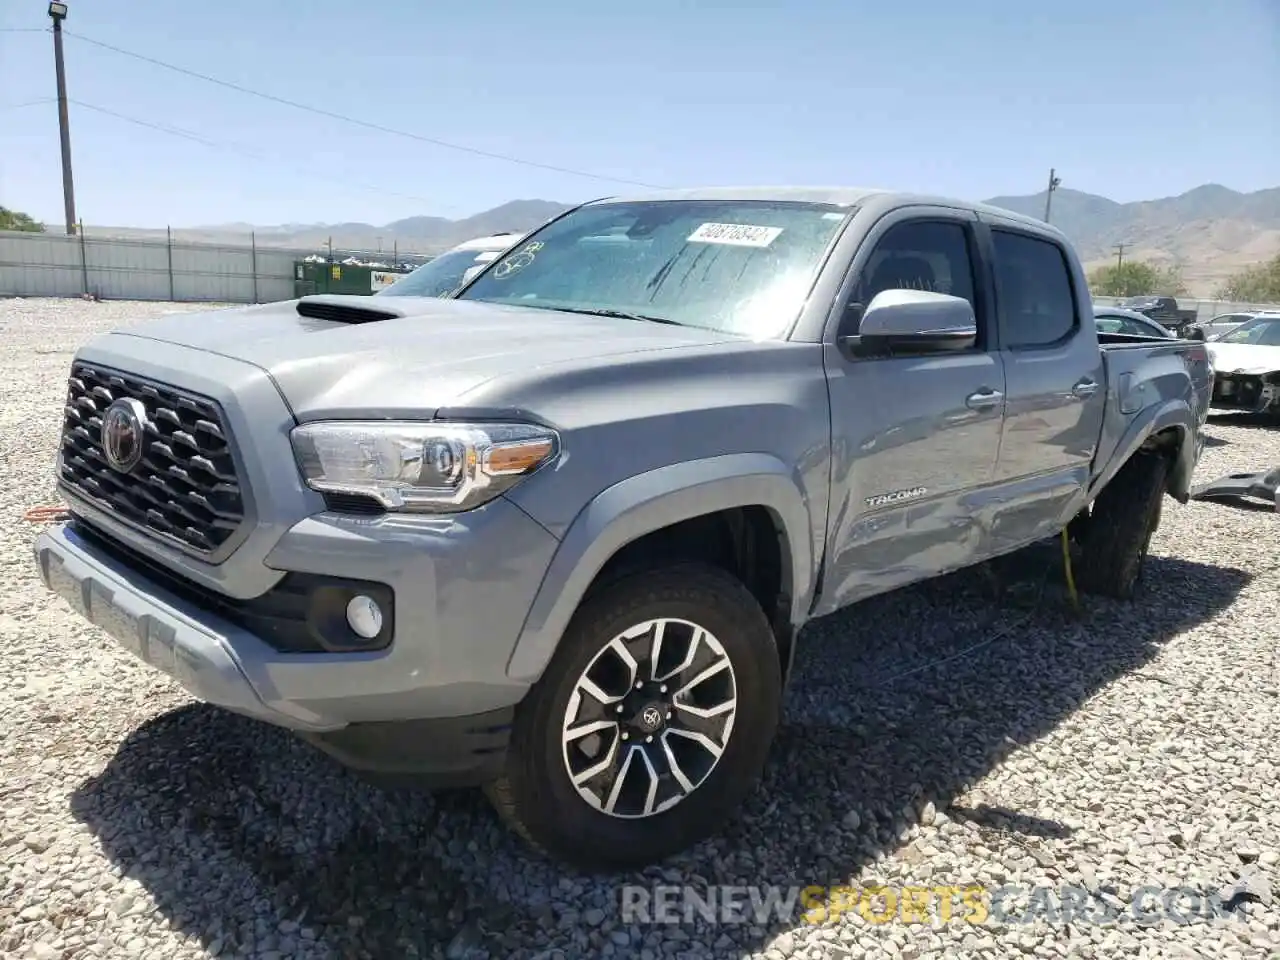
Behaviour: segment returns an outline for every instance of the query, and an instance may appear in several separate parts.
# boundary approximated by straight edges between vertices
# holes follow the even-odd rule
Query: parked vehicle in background
[[[1253,318],[1257,314],[1250,312],[1221,314],[1205,321],[1199,321],[1188,326],[1184,332],[1184,336],[1191,339],[1208,340],[1213,339],[1234,329]]]
[[[653,863],[718,831],[759,779],[777,729],[800,626],[860,600],[1012,552],[1069,528],[1079,552],[1078,585],[1115,598],[1132,597],[1166,496],[1186,502],[1210,392],[1204,344],[1098,333],[1083,267],[1062,232],[1034,218],[959,201],[858,189],[721,188],[587,202],[540,227],[450,298],[320,296],[208,314],[179,314],[90,340],[73,359],[57,473],[72,518],[41,533],[34,550],[45,584],[132,652],[209,702],[296,731],[354,769],[432,784],[481,784],[504,819],[536,846],[579,866],[621,868]]]
[[[1211,404],[1214,412],[1244,412],[1280,415],[1280,313],[1260,313],[1234,329],[1211,340],[1206,345],[1216,370],[1216,374]]]
[[[1195,322],[1198,317],[1198,310],[1184,310],[1180,308],[1176,299],[1172,297],[1156,296],[1140,296],[1123,299],[1116,306],[1135,311],[1145,315],[1180,335],[1184,328]]]
[[[481,269],[519,241],[523,235],[516,233],[505,233],[470,240],[451,248],[375,294],[382,297],[395,296],[448,297]]]
[[[1094,313],[1096,326],[1100,332],[1136,336],[1148,336],[1169,339],[1176,338],[1172,331],[1141,313],[1117,307],[1094,305]]]

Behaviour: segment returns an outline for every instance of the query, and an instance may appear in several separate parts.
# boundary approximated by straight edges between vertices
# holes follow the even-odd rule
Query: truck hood
[[[1261,374],[1280,370],[1280,346],[1221,343],[1208,342],[1206,346],[1217,373],[1234,373]]]
[[[742,338],[709,330],[524,307],[435,298],[338,296],[327,295],[250,307],[172,315],[109,334],[150,339],[180,345],[250,363],[268,372],[300,421],[361,411],[377,416],[430,415],[440,408],[465,402],[465,395],[506,376],[525,381],[532,375],[628,354],[705,347]],[[299,314],[299,304],[319,304],[321,309],[303,306],[308,312],[359,317],[358,311],[381,310],[396,315],[353,322]]]

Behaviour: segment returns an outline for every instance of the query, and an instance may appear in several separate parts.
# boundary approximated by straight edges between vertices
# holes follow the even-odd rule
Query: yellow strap
[[[1077,614],[1081,613],[1077,589],[1074,579],[1070,552],[1068,530],[1064,527],[1061,532],[1062,548],[1066,583],[1069,596],[1073,609]]]

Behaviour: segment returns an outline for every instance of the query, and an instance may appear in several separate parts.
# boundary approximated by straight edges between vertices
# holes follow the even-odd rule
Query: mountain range
[[[1066,233],[1089,269],[1115,261],[1121,243],[1124,258],[1145,260],[1180,269],[1190,295],[1208,297],[1225,277],[1280,253],[1280,187],[1244,194],[1216,184],[1207,184],[1175,197],[1125,203],[1061,187],[1052,194],[1051,221]],[[572,205],[537,199],[512,201],[460,220],[417,215],[382,225],[357,222],[266,225],[232,223],[174,230],[174,239],[243,244],[252,231],[260,245],[320,251],[331,242],[334,250],[381,251],[386,258],[394,251],[434,254],[464,240],[499,232],[526,232]],[[1038,218],[1043,217],[1046,195],[1044,191],[1032,195],[994,197],[984,202]],[[135,228],[88,227],[87,234],[163,238],[166,231]]]
[[[1208,297],[1225,277],[1280,254],[1280,187],[1244,194],[1216,184],[1207,184],[1175,197],[1121,204],[1097,195],[1060,188],[1053,193],[1050,220],[1068,235],[1089,270],[1116,261],[1120,243],[1124,259],[1147,261],[1179,268],[1190,295]],[[1045,192],[1030,196],[1006,196],[991,198],[987,203],[1039,218],[1044,216]]]

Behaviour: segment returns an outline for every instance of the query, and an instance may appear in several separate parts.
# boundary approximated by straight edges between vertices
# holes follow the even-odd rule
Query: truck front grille
[[[61,481],[72,491],[124,521],[195,553],[208,554],[218,550],[240,527],[245,519],[242,492],[221,410],[213,400],[129,374],[76,361],[70,375],[61,446]],[[114,400],[137,400],[146,410],[141,460],[126,473],[110,466],[103,447],[103,415]]]

